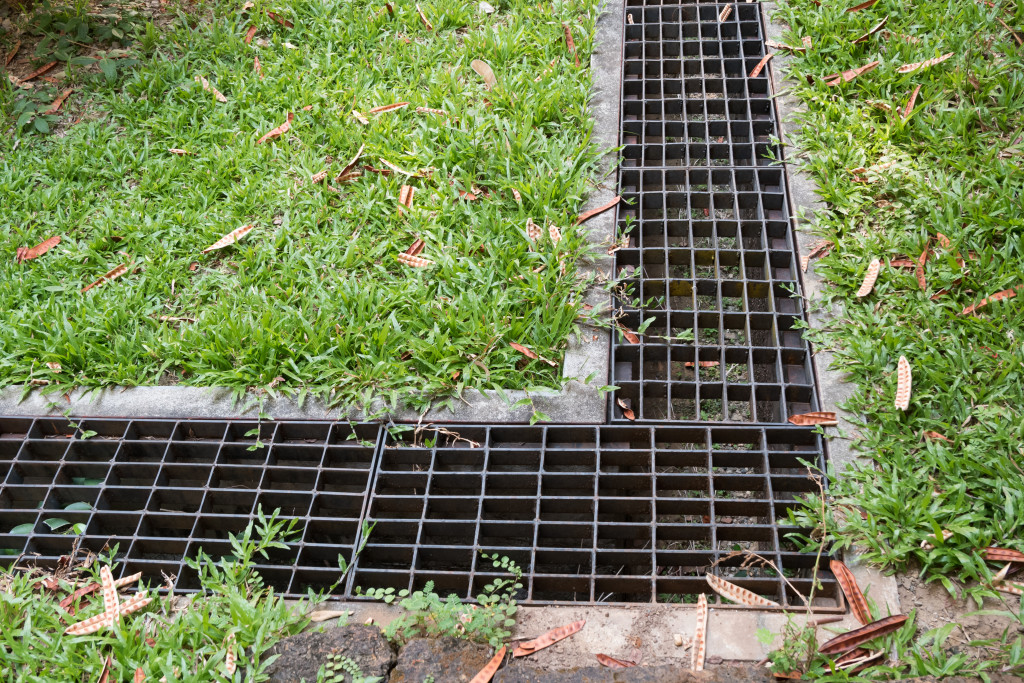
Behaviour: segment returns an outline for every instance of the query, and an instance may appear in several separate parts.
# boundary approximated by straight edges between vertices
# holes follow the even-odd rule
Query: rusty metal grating
[[[785,515],[798,496],[816,490],[802,462],[823,466],[821,438],[809,430],[791,427],[633,426],[446,426],[446,430],[390,434],[376,425],[315,422],[254,423],[222,421],[86,420],[76,427],[61,419],[0,418],[0,561],[52,565],[71,548],[72,537],[46,523],[56,517],[82,526],[81,548],[95,552],[116,547],[123,574],[141,571],[156,584],[173,575],[175,591],[197,590],[199,577],[183,562],[201,549],[214,558],[230,553],[227,534],[240,531],[259,505],[298,520],[302,533],[289,550],[276,552],[260,569],[269,584],[291,597],[332,587],[338,579],[337,556],[352,557],[364,519],[377,523],[347,582],[334,594],[351,598],[359,587],[419,587],[433,579],[439,591],[471,599],[495,575],[479,552],[497,552],[515,559],[526,572],[523,600],[534,604],[581,603],[689,602],[706,589],[703,575],[710,565],[738,549],[751,549],[776,563],[797,591],[808,592],[815,556],[800,554],[785,536],[792,532]],[[796,594],[774,571],[735,569],[741,559],[733,558],[716,570],[740,584],[785,605],[797,604]],[[823,573],[818,608],[840,607],[843,603],[831,575]],[[260,428],[261,449],[248,432]]]
[[[612,408],[612,421],[623,421],[622,400],[638,420],[660,422],[691,421],[765,424],[784,422],[792,415],[817,409],[809,348],[800,331],[803,320],[784,169],[770,164],[781,155],[773,136],[777,133],[767,69],[753,79],[749,75],[764,53],[760,8],[754,4],[735,4],[725,21],[718,20],[726,4],[653,5],[628,3],[624,37],[621,132],[625,160],[619,172],[620,195],[619,226],[629,243],[615,252],[615,271],[621,282],[617,298],[622,324],[634,331],[647,324],[637,345],[616,334],[610,383],[619,387]]]

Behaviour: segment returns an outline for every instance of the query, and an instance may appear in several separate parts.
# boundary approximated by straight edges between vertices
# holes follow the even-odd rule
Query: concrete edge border
[[[810,252],[811,246],[818,238],[813,231],[813,212],[826,206],[817,197],[817,185],[808,173],[788,162],[784,164],[788,186],[798,253],[802,256]],[[840,421],[853,416],[840,408],[852,395],[856,389],[834,365],[834,354],[819,347],[812,352],[821,410],[836,412]],[[875,603],[883,614],[895,614],[901,612],[896,579],[860,561],[855,549],[845,553],[845,561],[869,599]],[[803,108],[800,101],[787,93],[786,65],[793,59],[786,52],[778,51],[769,66],[779,123],[779,131],[785,150],[791,133],[797,129],[792,116]],[[813,262],[801,276],[805,310],[810,328],[823,327],[832,320],[837,312],[836,304],[825,300],[826,282],[815,272]],[[852,440],[831,428],[827,442],[828,460],[837,474],[861,458],[852,450]],[[783,34],[789,26],[774,17],[776,2],[761,3],[766,39],[784,43]],[[810,307],[806,303],[813,300],[817,305]],[[799,218],[799,208],[807,214]],[[792,158],[793,154],[785,153],[785,158]]]
[[[332,407],[313,397],[301,403],[289,397],[268,398],[260,402],[251,394],[239,402],[227,389],[215,387],[168,386],[111,387],[99,390],[76,389],[64,394],[46,395],[36,389],[23,399],[23,386],[0,388],[0,414],[15,416],[67,415],[71,417],[206,418],[256,418],[262,412],[276,419],[309,420],[364,420],[371,416],[403,422],[446,423],[485,422],[499,424],[529,423],[535,409],[556,423],[595,424],[607,421],[607,397],[598,389],[606,384],[610,375],[610,332],[605,329],[582,327],[580,334],[570,337],[562,365],[562,391],[504,391],[506,399],[494,390],[469,390],[451,401],[451,407],[436,407],[421,415],[413,409],[387,410],[384,401],[375,402],[368,413],[349,407]],[[593,118],[593,144],[606,152],[600,160],[594,189],[581,211],[604,205],[616,195],[619,134],[620,86],[624,0],[604,0],[600,5],[591,64],[593,82],[590,106]],[[582,266],[584,273],[593,274],[598,282],[611,277],[612,259],[602,253],[601,245],[609,244],[615,239],[616,211],[607,211],[584,224],[588,239],[594,246],[595,260]],[[584,293],[584,301],[596,309],[608,306],[608,296],[601,286],[593,286]],[[523,399],[531,399],[534,406],[514,404]]]

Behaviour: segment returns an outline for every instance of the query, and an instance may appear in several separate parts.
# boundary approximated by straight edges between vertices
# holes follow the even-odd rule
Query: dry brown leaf
[[[761,72],[767,64],[768,62],[774,55],[773,53],[768,53],[770,54],[765,55],[751,71],[749,74],[749,78],[754,78],[760,75]]]
[[[380,160],[383,164],[396,173],[410,177],[421,178],[425,178],[430,176],[434,169],[433,168],[423,169],[413,172],[408,171],[403,169],[381,157]],[[380,170],[367,167],[374,172],[381,172]]]
[[[905,356],[900,356],[897,369],[897,375],[898,383],[895,401],[895,407],[900,410],[906,411],[909,406],[909,401],[911,393],[912,381],[911,367]]]
[[[82,288],[81,293],[84,293],[93,288],[124,275],[128,270],[128,265],[120,265],[112,269],[90,284]]]
[[[62,368],[61,364],[54,362],[46,362],[45,364],[50,370],[56,374],[60,374],[62,372]]]
[[[352,114],[355,119],[359,122],[364,125],[369,125],[370,121],[357,110],[352,110]]]
[[[306,615],[308,619],[314,623],[318,623],[332,619],[337,618],[345,617],[349,615],[349,611],[345,610],[338,611],[332,610],[317,610]]]
[[[930,254],[930,250],[931,238],[929,238],[922,253],[918,258],[915,268],[915,276],[920,288],[924,291],[927,287],[924,269],[925,264]]]
[[[794,425],[803,426],[811,426],[815,425],[828,426],[838,426],[837,416],[835,412],[809,412],[791,416],[788,421]]]
[[[597,661],[603,666],[614,669],[628,668],[637,666],[636,661],[618,659],[604,654],[595,654]]]
[[[732,13],[733,9],[732,4],[725,6],[718,16],[718,21],[721,23],[726,21]]]
[[[688,362],[684,362],[684,367],[691,368],[696,366],[697,367],[706,368],[719,366],[721,362],[717,361],[699,361],[695,363],[690,361],[686,361]]]
[[[964,308],[959,315],[966,315],[974,312],[990,303],[1006,299],[1015,297],[1020,290],[1024,289],[1024,285],[1018,285],[1013,288],[1000,291],[989,296],[976,303]]]
[[[108,655],[104,661],[104,664],[99,677],[98,683],[108,683],[109,679],[110,671],[113,661],[112,655]]]
[[[135,671],[133,679],[134,683],[144,683],[146,679],[145,671],[139,666]]]
[[[444,110],[440,109],[436,109],[424,107],[417,107],[415,111],[418,113],[423,113],[432,114],[444,117],[448,117],[448,113]]]
[[[21,46],[21,41],[17,40],[11,49],[7,52],[4,63],[4,68],[8,67],[14,58],[17,54]]]
[[[404,253],[410,256],[418,256],[422,252],[425,247],[425,242],[422,240],[417,238],[412,244]]]
[[[227,103],[227,98],[220,92],[216,88],[212,87],[206,78],[197,74],[194,78],[195,82],[199,83],[205,91],[212,93],[217,101],[223,103]]]
[[[433,266],[434,262],[428,259],[402,253],[397,255],[397,260],[401,263],[407,266],[417,268],[421,268]]]
[[[561,240],[561,233],[558,227],[553,224],[548,226],[548,233],[550,238],[553,243],[557,245]]]
[[[572,35],[570,27],[564,23],[562,24],[566,45],[568,50],[570,54],[575,55],[576,53],[576,47]]]
[[[808,36],[804,36],[802,39],[802,43],[806,51],[812,48],[812,39]]]
[[[62,237],[54,235],[31,248],[22,247],[16,248],[15,262],[19,263],[37,258],[47,252],[55,246],[60,243]]]
[[[531,242],[535,242],[539,240],[542,234],[541,230],[532,220],[532,218],[527,218],[526,225],[526,233],[528,238]]]
[[[873,289],[880,270],[880,260],[875,257],[870,263],[861,286],[856,293],[856,297],[861,298],[870,294]]]
[[[894,615],[874,622],[833,638],[822,645],[819,650],[822,654],[831,655],[836,655],[855,649],[861,644],[892,632],[900,628],[907,619],[907,615]]]
[[[945,61],[954,55],[952,51],[941,56],[921,62],[903,65],[897,69],[897,73],[904,74],[909,73],[936,65]]]
[[[779,604],[723,579],[711,573],[706,573],[705,577],[708,584],[715,592],[733,602],[750,607],[778,607]]]
[[[197,153],[190,152],[186,150],[182,149],[175,148],[171,148],[166,151],[172,154],[179,156],[191,155],[195,155]]]
[[[537,354],[524,346],[514,342],[510,342],[510,346],[517,351],[525,355],[529,358],[542,361],[552,366],[557,366],[557,362],[551,360]]]
[[[365,145],[362,145],[351,160],[343,167],[341,171],[335,179],[338,182],[345,182],[353,173],[357,163],[363,152]]]
[[[929,550],[934,549],[935,545],[931,542],[937,540],[933,537],[931,537],[931,541],[926,540],[921,542],[920,547],[925,550]],[[942,536],[943,542],[949,539],[953,534],[953,532],[949,530],[942,530]]]
[[[403,207],[411,209],[413,203],[415,192],[415,188],[408,185],[403,185],[400,190],[399,200],[398,201],[400,206],[399,210],[401,211]]]
[[[770,40],[765,42],[766,47],[778,50],[784,50],[796,53],[806,53],[806,47],[796,47]]]
[[[48,108],[40,112],[40,115],[49,115],[56,114],[60,109],[65,100],[67,99],[74,90],[73,88],[68,88],[61,93],[51,104]]]
[[[868,0],[846,10],[847,13],[851,13],[863,10],[872,7],[879,0]]]
[[[237,229],[225,235],[216,242],[202,251],[203,254],[226,247],[236,242],[254,229],[255,224],[248,224]]]
[[[830,561],[830,568],[844,593],[855,617],[864,625],[869,624],[872,620],[868,603],[849,568],[841,560],[834,559]]]
[[[565,626],[556,628],[543,635],[536,639],[519,644],[513,652],[513,657],[520,657],[530,655],[572,635],[581,630],[584,626],[586,622],[584,619],[571,623]]]
[[[511,187],[511,191],[516,202],[520,204],[522,204],[522,199],[520,194],[517,189]]]
[[[266,11],[267,16],[274,21],[287,28],[294,28],[294,24],[290,21],[283,18],[275,12],[270,11]]]
[[[628,408],[628,404],[621,398],[617,398],[616,401],[617,405],[622,409],[624,417],[631,421],[635,421],[635,415],[633,411]]]
[[[703,671],[706,654],[706,636],[708,616],[708,606],[705,594],[701,593],[698,598],[697,605],[697,613],[694,638],[691,653],[691,669],[695,671]]]
[[[229,678],[233,676],[236,670],[235,641],[235,637],[233,633],[229,633],[226,639],[225,645],[226,649],[224,665],[225,672]]]
[[[612,208],[618,204],[621,200],[621,196],[617,196],[605,204],[601,206],[586,212],[578,217],[574,225],[579,225],[585,222],[591,218]]]
[[[480,77],[484,79],[486,87],[488,90],[493,88],[497,82],[496,77],[492,69],[487,63],[480,60],[473,60],[471,63],[471,67]]]
[[[432,24],[428,20],[424,13],[418,4],[416,4],[415,7],[419,15],[421,21],[428,31],[432,31],[434,28]]]
[[[947,437],[935,431],[925,431],[923,434],[926,438],[934,440],[941,440],[949,443],[953,442]]]
[[[905,120],[909,117],[912,112],[922,86],[917,84],[912,93],[905,108],[902,113],[902,119]]]
[[[880,30],[887,24],[889,17],[887,16],[874,26],[867,32],[853,41],[854,45],[865,41]]]
[[[19,83],[24,83],[30,81],[54,68],[58,64],[57,60],[52,62],[48,63],[32,72],[23,78],[17,79]]]
[[[640,339],[630,328],[626,327],[620,323],[617,323],[619,330],[627,340],[632,344],[640,344]]]
[[[410,102],[400,102],[396,103],[374,107],[367,112],[370,114],[380,114],[395,111],[407,107]]]
[[[917,267],[916,261],[908,259],[903,258],[901,259],[891,259],[889,262],[890,267],[897,268],[909,269],[913,269]]]
[[[253,67],[255,72],[262,81],[264,77],[261,64],[258,57],[258,56],[254,57]]]
[[[294,114],[292,112],[288,112],[286,122],[267,133],[257,140],[256,144],[261,144],[269,140],[278,138],[289,130],[291,122],[294,118]]]
[[[244,38],[244,44],[250,44],[257,31],[257,27],[251,25]]]
[[[835,86],[841,83],[849,82],[857,77],[873,70],[878,66],[880,62],[876,60],[855,69],[845,71],[841,73],[828,75],[823,78],[828,86]]]
[[[500,650],[498,650],[488,664],[471,679],[470,683],[489,683],[501,665],[507,652],[507,647],[503,646]]]

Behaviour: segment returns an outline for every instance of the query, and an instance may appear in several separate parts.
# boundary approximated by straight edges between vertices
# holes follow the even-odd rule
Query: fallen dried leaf
[[[235,642],[235,637],[233,633],[229,633],[226,639],[225,645],[226,649],[224,665],[225,671],[228,677],[232,677],[236,670],[236,659],[234,650]]]
[[[52,62],[48,63],[32,72],[23,78],[17,79],[19,83],[25,83],[47,72],[56,66],[58,64],[57,60]]]
[[[953,56],[954,52],[950,52],[941,56],[921,62],[903,65],[897,69],[897,73],[904,74],[913,72],[917,70],[933,66],[943,62]]]
[[[62,368],[61,364],[53,362],[47,362],[46,365],[48,368],[56,374],[60,374],[62,372]]]
[[[806,47],[796,47],[770,40],[765,42],[766,47],[778,50],[784,50],[796,53],[806,53]]]
[[[629,328],[617,323],[619,330],[629,343],[634,344],[639,344],[640,340],[638,336]]]
[[[418,4],[415,5],[418,14],[421,21],[429,32],[434,29],[433,25],[429,22],[424,13]]]
[[[918,84],[914,89],[902,114],[902,119],[905,120],[909,117],[913,109],[922,86]]]
[[[448,117],[448,113],[441,109],[436,109],[424,107],[417,107],[415,111],[418,113],[423,113],[432,114],[445,117]]]
[[[511,191],[516,202],[520,204],[522,204],[522,199],[520,194],[517,189],[511,187]]]
[[[504,646],[496,652],[494,656],[483,669],[482,669],[471,679],[470,683],[489,683],[501,665],[507,652],[507,647]]]
[[[586,212],[578,217],[574,225],[579,225],[585,222],[591,218],[612,208],[618,204],[621,200],[621,196],[617,196],[605,204],[601,206]]]
[[[982,554],[986,560],[996,562],[1006,562],[1024,564],[1024,553],[1011,549],[998,548],[993,546],[985,549]]]
[[[271,11],[266,11],[266,15],[272,20],[289,29],[294,27],[294,24],[290,21],[283,18],[276,13]]]
[[[357,110],[352,110],[352,114],[355,119],[364,125],[369,125],[370,121]]]
[[[48,108],[40,112],[39,115],[49,115],[56,114],[60,109],[65,100],[67,99],[74,90],[73,88],[68,88],[61,93],[51,104]]]
[[[548,226],[548,233],[551,240],[556,246],[560,241],[562,236],[558,227],[553,224]]]
[[[410,267],[419,268],[434,266],[434,262],[428,259],[402,253],[397,255],[397,260],[401,263]]]
[[[823,644],[819,650],[822,654],[833,655],[840,654],[856,648],[861,644],[892,632],[900,628],[907,619],[907,615],[895,615],[878,620],[854,630],[835,637]]]
[[[950,439],[940,433],[933,431],[926,431],[923,433],[926,438],[934,440],[940,440],[944,441],[948,443],[953,443]]]
[[[921,542],[920,547],[925,550],[929,550],[934,549],[935,545],[931,542],[937,540],[932,536],[931,541],[926,540]],[[941,535],[942,535],[943,542],[949,539],[953,534],[953,532],[949,530],[943,530]]]
[[[337,618],[345,617],[349,616],[349,610],[343,610],[339,611],[333,610],[318,610],[308,614],[307,618],[314,623],[318,623],[332,619]]]
[[[484,79],[486,86],[488,90],[494,87],[497,82],[496,77],[491,67],[486,63],[480,60],[473,60],[471,63],[471,67],[478,75]]]
[[[711,573],[706,573],[705,577],[708,584],[715,592],[733,602],[751,607],[778,607],[779,604],[723,579],[720,577]]]
[[[194,155],[197,153],[190,152],[186,150],[177,148],[170,148],[167,152],[180,156],[190,155]]]
[[[878,66],[880,62],[876,60],[855,69],[845,71],[841,73],[828,75],[823,78],[828,86],[835,86],[841,83],[849,82],[857,77],[873,70]]]
[[[628,404],[621,398],[617,398],[616,401],[617,405],[622,409],[624,417],[631,421],[635,421],[635,415],[633,411],[628,408]]]
[[[718,21],[721,23],[726,21],[732,13],[733,9],[732,4],[725,6],[718,16]]]
[[[840,657],[836,662],[837,669],[846,670],[855,673],[868,666],[869,663],[881,657],[885,654],[885,650],[879,650],[872,652],[862,648],[858,648]]]
[[[890,267],[896,268],[913,269],[917,267],[916,261],[908,259],[891,259],[889,262]]]
[[[998,591],[1018,596],[1024,596],[1024,584],[1018,584],[1004,581],[1000,581],[993,584],[993,588]]]
[[[702,368],[715,367],[720,365],[720,361],[699,361],[695,363],[690,361],[686,361],[688,362],[684,362],[684,367],[691,368],[696,366]]]
[[[244,39],[244,44],[250,44],[257,31],[257,27],[251,25],[246,33]]]
[[[765,55],[751,71],[749,74],[749,78],[754,78],[760,75],[761,72],[768,62],[774,55],[773,53],[768,53],[770,54]]]
[[[537,354],[524,346],[514,342],[510,342],[510,346],[514,349],[525,355],[529,358],[542,361],[554,367],[558,365],[557,362],[551,360]]]
[[[400,190],[399,200],[398,201],[400,206],[399,210],[401,211],[403,207],[411,209],[415,193],[415,188],[407,185],[403,185]]]
[[[204,90],[210,92],[214,95],[216,100],[222,103],[227,103],[227,98],[215,88],[211,86],[207,79],[204,77],[197,75],[194,78],[195,82],[200,83]]]
[[[259,56],[254,57],[253,67],[259,78],[263,81],[264,77],[261,64],[258,57]]]
[[[416,256],[422,252],[425,246],[425,242],[422,240],[417,238],[412,244],[404,253],[410,256]]]
[[[983,307],[993,302],[1015,297],[1020,290],[1024,289],[1024,285],[1018,285],[1013,288],[1000,291],[987,297],[976,303],[964,308],[959,315],[966,315],[974,312],[978,309]]]
[[[134,680],[133,678],[134,683],[145,683],[146,677],[144,670],[139,666],[135,671],[134,676]]]
[[[289,130],[291,122],[294,118],[294,114],[292,112],[288,112],[286,122],[267,133],[257,140],[256,144],[261,144],[269,140],[278,138]]]
[[[236,242],[254,229],[255,224],[248,224],[237,229],[225,235],[213,244],[202,251],[203,254],[226,247]]]
[[[834,559],[830,561],[830,567],[849,603],[854,616],[864,625],[869,624],[872,620],[868,603],[849,568],[841,560]]]
[[[370,114],[380,114],[395,111],[407,107],[410,102],[400,102],[396,103],[374,107],[367,112]]]
[[[541,230],[532,220],[532,218],[527,218],[526,225],[526,232],[528,239],[532,242],[539,240],[542,234]]]
[[[103,668],[102,668],[98,683],[108,683],[109,679],[110,671],[112,664],[113,660],[111,655],[108,655],[105,660]]]
[[[872,7],[879,0],[868,0],[846,10],[847,13],[851,13],[863,10]]]
[[[434,169],[433,168],[421,169],[415,172],[407,171],[403,169],[383,158],[379,158],[381,162],[390,169],[395,172],[408,177],[425,178],[430,176]],[[372,170],[379,172],[377,169],[371,169]]]
[[[912,375],[910,365],[905,356],[900,356],[897,369],[897,375],[898,383],[895,401],[895,407],[900,410],[906,411],[908,409],[912,383]]]
[[[815,425],[828,426],[837,426],[838,422],[835,412],[810,412],[791,416],[788,421],[794,425],[803,426],[811,426]]]
[[[614,669],[618,669],[634,667],[638,664],[634,661],[618,659],[604,654],[595,654],[597,661],[603,666]]]
[[[37,258],[47,252],[55,246],[60,243],[62,237],[55,235],[30,248],[20,247],[16,249],[15,262],[20,263]]]
[[[887,16],[874,26],[867,32],[853,41],[854,45],[866,41],[871,36],[879,31],[887,24],[889,17]]]
[[[564,626],[556,628],[533,640],[522,643],[513,651],[513,657],[520,657],[530,655],[572,635],[581,630],[585,626],[586,620],[580,620]]]
[[[570,27],[563,22],[562,26],[565,38],[567,49],[570,54],[577,57],[577,66],[578,64],[578,57],[576,53],[576,47],[572,35]]]
[[[101,285],[107,282],[117,278],[124,274],[128,271],[128,265],[119,265],[109,271],[92,283],[82,288],[81,293],[84,293],[93,288]]]
[[[701,593],[698,598],[697,605],[697,612],[694,638],[691,653],[691,669],[695,671],[703,671],[706,654],[706,635],[708,616],[708,606],[705,594]]]
[[[4,63],[4,68],[8,67],[14,58],[17,54],[21,46],[21,41],[17,40],[11,49],[7,52]]]
[[[808,50],[812,48],[812,39],[808,36],[803,36],[802,39],[802,43],[805,49]]]
[[[870,263],[862,283],[856,293],[856,297],[861,298],[870,294],[873,289],[880,270],[880,260],[875,257]]]

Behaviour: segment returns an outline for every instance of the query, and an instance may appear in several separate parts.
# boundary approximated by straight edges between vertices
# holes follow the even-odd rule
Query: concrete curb
[[[809,174],[787,162],[785,166],[796,239],[799,255],[806,255],[818,238],[813,231],[812,213],[826,206],[817,197],[817,185]],[[840,408],[854,393],[855,387],[834,364],[834,355],[826,349],[815,349],[812,355],[817,382],[821,411],[835,411],[840,421],[847,421],[854,416]],[[856,551],[847,551],[845,561],[869,599],[877,605],[882,614],[895,614],[900,612],[897,581],[894,576],[888,576],[859,561]],[[803,108],[798,99],[786,93],[789,82],[786,77],[787,65],[793,58],[781,51],[776,53],[769,65],[779,124],[779,132],[784,146],[788,145],[789,136],[798,129],[793,116]],[[812,262],[807,271],[801,274],[805,310],[810,328],[821,328],[831,323],[839,312],[838,304],[825,299],[826,283],[815,271]],[[827,440],[828,460],[837,475],[861,458],[852,450],[852,439],[830,428]],[[776,3],[761,3],[766,39],[781,42],[788,25],[774,18]],[[786,149],[786,159],[795,155]],[[799,218],[801,208],[807,216]],[[807,305],[813,300],[814,306]]]
[[[35,389],[22,401],[23,386],[0,388],[0,414],[15,416],[66,415],[70,417],[236,418],[257,418],[261,412],[277,419],[308,420],[345,420],[388,419],[399,422],[450,423],[484,422],[500,424],[529,423],[535,409],[547,415],[553,423],[596,424],[607,421],[607,397],[597,389],[607,383],[610,367],[610,333],[605,329],[584,327],[580,334],[569,338],[562,366],[562,391],[505,391],[506,401],[497,391],[470,390],[450,402],[451,407],[436,407],[422,415],[411,409],[388,410],[384,401],[374,402],[368,412],[348,407],[331,407],[313,397],[301,403],[289,397],[268,398],[261,403],[254,394],[237,401],[227,389],[213,387],[163,386],[120,387],[49,394]],[[591,61],[593,81],[590,105],[594,121],[593,144],[606,153],[599,162],[597,182],[581,212],[603,205],[615,196],[617,184],[622,39],[623,0],[607,0],[596,23],[595,46]],[[585,292],[584,301],[596,309],[608,307],[609,295],[599,284],[610,277],[614,259],[604,254],[604,246],[615,240],[616,211],[608,211],[593,218],[582,226],[594,247],[595,259],[582,267],[584,273],[594,275],[598,284]],[[533,407],[514,405],[525,398],[533,401]]]

